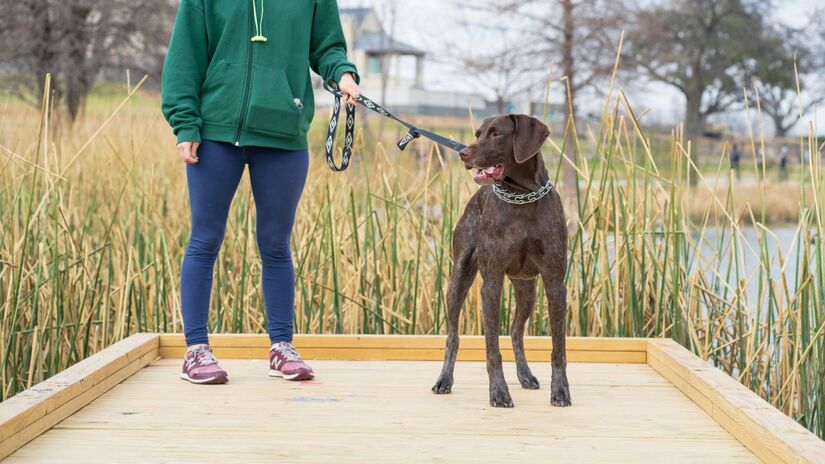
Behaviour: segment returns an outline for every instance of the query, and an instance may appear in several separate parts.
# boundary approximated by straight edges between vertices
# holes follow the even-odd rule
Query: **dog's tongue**
[[[497,167],[491,166],[482,170],[478,170],[473,176],[474,180],[477,184],[490,184],[495,182],[495,177],[497,173]]]
[[[475,173],[473,177],[474,181],[478,184],[489,184],[495,182],[491,175],[484,170],[481,170]]]

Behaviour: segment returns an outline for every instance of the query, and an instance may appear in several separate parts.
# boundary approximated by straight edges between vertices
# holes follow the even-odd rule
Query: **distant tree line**
[[[775,20],[776,2],[765,0],[672,0],[655,2],[646,8],[637,8],[630,13],[627,27],[629,40],[623,50],[626,63],[652,80],[665,83],[677,89],[684,97],[685,134],[691,138],[701,135],[710,116],[728,111],[742,109],[745,101],[743,92],[747,90],[753,108],[759,102],[761,110],[772,120],[776,136],[785,136],[797,121],[801,109],[802,113],[825,100],[825,89],[818,74],[823,70],[825,49],[821,35],[817,36],[817,18],[822,12],[800,11],[799,15],[811,18],[807,27],[795,29]]]
[[[563,77],[564,117],[566,124],[576,121],[579,114],[579,97],[585,89],[597,94],[605,91],[619,51],[619,77],[627,83],[661,82],[675,88],[683,97],[684,134],[687,140],[696,140],[706,132],[708,118],[718,114],[743,109],[746,99],[773,123],[775,135],[784,137],[803,114],[825,100],[825,81],[819,76],[825,68],[825,28],[821,27],[825,9],[798,12],[808,22],[795,29],[776,20],[777,0],[655,0],[640,2],[629,0],[477,0],[463,3],[466,9],[482,9],[486,13],[474,26],[486,29],[488,37],[507,37],[507,44],[499,47],[481,47],[474,42],[452,47],[452,60],[465,75],[474,76],[479,86],[489,87],[492,81],[496,98],[501,101],[523,93],[525,88],[542,88],[551,63],[555,63],[554,78]],[[566,156],[574,161],[576,154],[568,131],[564,143]],[[575,178],[574,168],[565,162],[564,176],[570,186]]]
[[[814,27],[825,20],[823,11],[799,11],[809,22],[798,29],[777,22],[774,12],[778,2],[770,0],[653,0],[645,2],[626,0],[476,0],[463,5],[468,9],[486,11],[485,19],[472,26],[501,36],[500,47],[482,49],[472,40],[447,47],[464,76],[475,76],[482,86],[492,89],[502,111],[506,100],[525,89],[539,86],[551,62],[556,62],[556,75],[565,77],[565,121],[578,117],[577,97],[585,90],[602,91],[612,71],[621,34],[625,32],[621,71],[628,81],[644,79],[666,83],[684,96],[684,124],[686,137],[697,137],[704,132],[709,116],[743,108],[745,90],[754,104],[758,93],[761,110],[773,123],[776,135],[786,135],[805,111],[825,100],[825,80],[818,77],[825,68],[825,29]],[[32,101],[39,99],[46,72],[52,73],[55,90],[72,117],[79,114],[96,78],[128,69],[158,78],[179,0],[0,0],[0,85]]]
[[[455,52],[459,66],[490,81],[489,73],[532,74],[534,87],[552,62],[556,63],[558,76],[565,77],[566,117],[576,117],[578,113],[577,97],[585,88],[601,92],[612,72],[621,35],[624,31],[620,73],[627,81],[644,80],[661,82],[673,87],[684,96],[684,120],[686,137],[701,136],[711,115],[743,108],[745,89],[754,105],[758,91],[762,111],[773,122],[776,135],[784,136],[796,122],[801,108],[803,113],[825,99],[825,88],[819,75],[825,68],[825,29],[818,27],[825,18],[822,11],[800,11],[799,15],[809,19],[802,27],[794,28],[778,22],[775,15],[778,2],[770,0],[652,0],[648,2],[621,0],[481,0],[465,4],[468,8],[482,8],[501,21],[480,21],[477,26],[486,27],[492,36],[504,23],[516,30],[518,39],[510,35],[510,46],[477,54],[477,45],[469,43]],[[511,88],[496,88],[497,97],[503,99],[523,90],[525,82],[510,78]]]
[[[3,87],[34,103],[42,96],[46,73],[51,73],[53,82],[52,86],[73,119],[82,111],[85,99],[95,82],[101,75],[130,69],[136,74],[159,76],[165,51],[178,2],[170,0],[0,0],[0,71]]]

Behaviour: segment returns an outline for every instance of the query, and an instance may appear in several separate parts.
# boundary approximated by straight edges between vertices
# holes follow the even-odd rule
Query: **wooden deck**
[[[568,369],[573,407],[556,408],[549,405],[549,363],[533,361],[531,367],[542,383],[541,391],[523,390],[517,382],[513,362],[504,363],[515,409],[489,408],[482,339],[465,336],[452,395],[436,396],[429,390],[440,370],[441,337],[302,337],[295,341],[312,361],[318,376],[315,381],[295,383],[267,377],[265,336],[218,336],[212,341],[230,376],[229,385],[199,386],[179,380],[181,337],[141,335],[118,344],[26,393],[0,404],[0,453],[9,463],[180,462],[498,462],[508,461],[605,462],[825,462],[825,444],[733,381],[670,341],[646,340],[571,339],[568,343],[573,360]],[[549,359],[549,339],[531,339],[526,346],[531,357]],[[512,356],[503,340],[504,358]]]

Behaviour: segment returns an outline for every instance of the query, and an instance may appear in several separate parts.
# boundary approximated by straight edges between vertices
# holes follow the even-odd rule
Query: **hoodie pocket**
[[[277,69],[255,65],[251,84],[246,126],[249,130],[288,136],[300,136],[302,131],[303,102],[294,96],[284,71]]]
[[[235,125],[239,114],[243,91],[243,80],[237,77],[242,74],[238,65],[228,63],[224,61],[220,61],[210,66],[201,89],[201,113],[203,120],[224,125]]]

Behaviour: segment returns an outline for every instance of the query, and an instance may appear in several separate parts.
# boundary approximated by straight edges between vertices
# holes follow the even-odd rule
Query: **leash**
[[[330,80],[324,82],[324,88],[335,96],[331,118],[328,127],[328,131],[325,145],[327,162],[330,168],[336,172],[341,172],[347,169],[351,160],[354,140],[355,112],[355,106],[346,105],[346,123],[344,144],[340,166],[336,164],[333,156],[334,144],[342,102],[343,93],[334,81]],[[396,145],[402,152],[411,141],[422,136],[445,147],[458,152],[462,151],[466,146],[430,131],[424,130],[398,118],[376,103],[361,94],[355,101],[370,110],[394,120],[407,128],[408,132]]]

